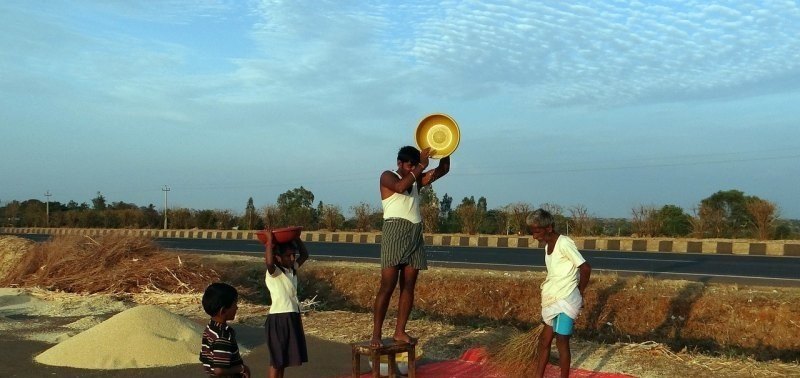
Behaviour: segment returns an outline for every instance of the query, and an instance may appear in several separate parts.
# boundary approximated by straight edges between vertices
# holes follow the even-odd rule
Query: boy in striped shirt
[[[228,325],[227,321],[234,319],[238,308],[238,293],[235,288],[227,284],[218,282],[207,287],[202,298],[202,303],[204,310],[211,318],[203,333],[200,356],[199,358],[207,374],[213,376],[250,378],[250,368],[244,364],[239,352],[234,329]]]

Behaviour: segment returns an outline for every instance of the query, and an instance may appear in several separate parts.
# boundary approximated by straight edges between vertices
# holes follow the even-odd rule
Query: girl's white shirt
[[[268,313],[272,314],[294,312],[300,313],[300,308],[297,293],[297,277],[294,273],[299,267],[295,261],[293,269],[286,269],[283,272],[276,264],[274,275],[270,275],[268,271],[266,273],[265,282],[270,294],[272,304]]]

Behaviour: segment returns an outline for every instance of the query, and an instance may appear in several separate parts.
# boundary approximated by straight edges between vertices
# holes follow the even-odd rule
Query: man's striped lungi
[[[414,268],[422,270],[427,269],[427,260],[424,247],[423,228],[423,222],[414,223],[402,218],[390,218],[384,220],[382,229],[381,250],[381,268],[395,267],[399,265],[409,265]]]

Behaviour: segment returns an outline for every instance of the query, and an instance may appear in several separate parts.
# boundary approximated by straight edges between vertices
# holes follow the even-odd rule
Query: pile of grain
[[[54,346],[34,358],[37,362],[49,365],[93,369],[116,369],[139,368],[199,363],[198,357],[203,327],[185,318],[170,312],[160,307],[146,305],[132,308],[122,312],[93,327]]]

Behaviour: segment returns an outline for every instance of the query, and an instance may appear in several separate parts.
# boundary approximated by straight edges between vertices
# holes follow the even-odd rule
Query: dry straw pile
[[[19,260],[32,245],[34,245],[34,242],[21,238],[13,236],[4,236],[0,235],[0,280],[7,275],[10,270],[17,265]]]
[[[148,292],[186,293],[202,291],[206,285],[219,279],[217,272],[203,265],[193,257],[180,256],[164,252],[149,238],[108,234],[94,238],[86,236],[56,236],[49,242],[35,244],[20,256],[15,256],[14,264],[6,268],[4,276],[0,276],[0,286],[42,287],[48,289],[79,293],[110,293],[114,294]]]

